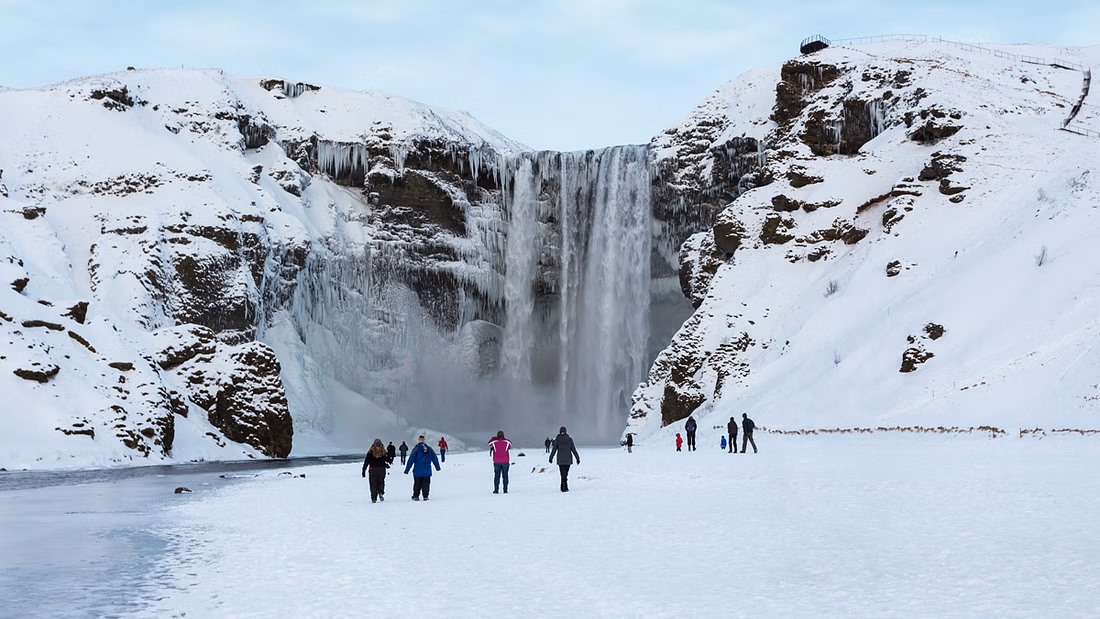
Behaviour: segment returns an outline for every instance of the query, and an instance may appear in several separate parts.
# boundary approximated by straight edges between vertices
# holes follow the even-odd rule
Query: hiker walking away
[[[721,438],[720,445],[721,449],[726,449],[727,445],[727,440],[725,435],[722,435]]]
[[[439,450],[439,454],[441,462],[445,462],[445,454],[448,448],[448,445],[444,437],[441,437],[437,443]]]
[[[489,441],[490,453],[493,462],[494,470],[494,495],[499,493],[501,479],[503,478],[503,492],[508,494],[508,475],[510,464],[510,450],[512,446],[511,442],[505,438],[503,431],[498,431],[495,438]]]
[[[557,455],[557,461],[560,470],[561,482],[560,488],[561,492],[568,492],[568,473],[575,457],[576,464],[580,465],[580,458],[575,447],[573,439],[567,434],[565,426],[561,426],[556,438],[554,439],[548,462],[553,463],[555,455]]]
[[[405,442],[403,440],[399,448],[400,456],[400,461],[402,465],[406,464],[406,458],[409,448]]]
[[[675,439],[676,449],[677,452],[680,452],[684,441],[680,433],[676,433]]]
[[[393,459],[389,457],[380,439],[376,439],[367,453],[363,465],[362,474],[365,478],[369,467],[370,474],[369,482],[372,504],[380,500],[384,501],[385,483],[386,470]]]
[[[545,453],[549,454],[552,441],[550,437],[546,437],[544,444],[545,446]]]
[[[736,445],[738,432],[738,426],[734,417],[730,417],[730,419],[727,428],[730,440],[729,441],[729,453],[738,453]]]
[[[395,460],[397,454],[396,449],[391,440],[386,449],[390,465]]]
[[[626,438],[626,445],[628,453],[632,453],[632,448],[633,442],[632,433],[627,433]]]
[[[694,416],[689,416],[685,426],[685,430],[687,433],[687,438],[688,450],[692,451],[696,450],[696,438],[697,424],[693,417]]]
[[[753,433],[755,426],[754,422],[747,417],[747,413],[743,413],[742,429],[743,435],[741,453],[745,453],[747,444],[751,444],[755,453],[757,453],[757,447],[753,438]]]
[[[435,453],[425,442],[425,438],[422,434],[413,448],[412,453],[409,457],[404,471],[407,475],[412,468],[414,479],[412,501],[419,501],[422,494],[424,502],[429,499],[430,485],[433,465],[438,472],[441,468]]]

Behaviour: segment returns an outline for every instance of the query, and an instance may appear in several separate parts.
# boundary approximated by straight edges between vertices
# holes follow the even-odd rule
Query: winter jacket
[[[573,439],[566,433],[560,433],[554,440],[552,449],[549,458],[550,462],[554,462],[554,456],[557,455],[557,465],[572,465],[574,457],[578,465],[580,462],[580,458],[575,447]]]
[[[364,474],[368,468],[383,468],[381,469],[389,468],[389,463],[393,461],[388,456],[376,457],[374,456],[368,451],[364,461],[362,470]]]
[[[399,450],[402,454],[406,454],[409,450],[408,446],[403,442],[400,447]]]
[[[697,428],[697,422],[693,419],[689,419],[685,425],[685,429],[688,433],[692,433],[696,432]]]
[[[748,418],[744,418],[742,424],[743,430],[746,435],[751,435],[755,429],[755,425],[753,421]]]
[[[727,441],[725,436],[722,436],[721,439],[720,444],[721,448],[725,449],[727,446]]]
[[[727,426],[728,433],[730,437],[735,437],[738,433],[738,425],[732,418]]]
[[[445,451],[448,449],[448,445],[444,438],[440,438],[439,442],[438,443],[438,447],[441,451]]]
[[[677,449],[680,449],[682,446],[684,441],[680,434],[676,433],[675,441]]]
[[[497,464],[510,463],[510,455],[509,451],[512,446],[511,442],[505,438],[495,438],[489,442],[493,463]]]
[[[396,447],[391,444],[387,448],[387,455],[391,463],[396,457]]]
[[[633,441],[632,434],[628,433],[626,436],[625,442],[626,446],[631,446],[633,445]]]
[[[412,467],[414,477],[431,477],[432,473],[431,469],[433,465],[437,471],[441,469],[435,452],[430,447],[425,444],[418,444],[412,450],[412,452],[407,461],[405,471],[407,474]]]

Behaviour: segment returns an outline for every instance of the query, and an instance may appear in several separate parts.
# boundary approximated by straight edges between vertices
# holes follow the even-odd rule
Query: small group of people
[[[425,437],[421,434],[407,459],[406,455],[410,450],[404,441],[398,449],[390,442],[387,448],[383,446],[381,439],[375,439],[364,460],[361,477],[369,477],[371,499],[372,503],[385,500],[385,479],[387,470],[393,463],[398,452],[405,467],[404,474],[413,473],[413,501],[429,501],[432,470],[441,471],[440,461],[444,461],[447,444],[443,437],[438,442],[440,457],[425,443]],[[550,464],[557,458],[561,480],[561,492],[568,492],[568,473],[572,463],[580,464],[580,458],[572,438],[567,434],[566,427],[562,426],[557,437],[546,445]],[[511,443],[505,436],[502,430],[489,440],[489,451],[494,470],[494,485],[493,494],[508,493]]]
[[[755,425],[752,419],[747,417],[747,413],[743,413],[740,431],[743,437],[740,453],[745,453],[747,448],[751,443],[754,453],[758,452],[753,436]],[[738,453],[736,442],[739,431],[738,425],[734,417],[730,417],[727,428],[729,440],[727,444],[727,435],[721,436],[720,445],[723,450],[728,448],[728,453]],[[685,423],[685,431],[688,435],[687,442],[689,451],[696,451],[696,442],[697,422],[690,415]],[[676,451],[682,451],[684,440],[680,433],[676,433],[675,438]]]
[[[384,500],[386,471],[393,463],[399,451],[402,465],[405,465],[405,475],[413,470],[413,501],[428,500],[430,491],[431,471],[433,464],[436,471],[441,470],[440,462],[435,453],[425,442],[425,435],[420,435],[416,444],[411,451],[411,456],[406,457],[410,450],[406,443],[402,442],[400,448],[395,448],[391,440],[387,447],[383,447],[381,439],[375,439],[364,460],[361,477],[367,477],[368,469],[370,474],[369,480],[371,499],[372,503]],[[442,454],[446,452],[446,440],[441,438],[439,442]]]

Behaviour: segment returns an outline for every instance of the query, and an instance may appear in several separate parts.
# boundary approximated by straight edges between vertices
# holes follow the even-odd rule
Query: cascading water
[[[343,189],[325,195],[318,184],[308,198],[335,200],[349,226],[303,255],[296,249],[269,260],[260,315],[274,326],[257,328],[261,338],[301,366],[302,378],[288,377],[288,393],[293,405],[328,407],[317,414],[316,430],[357,440],[365,431],[391,432],[404,420],[415,428],[429,428],[479,440],[501,428],[514,438],[538,440],[564,423],[584,442],[616,438],[624,428],[631,395],[653,357],[646,344],[650,330],[652,217],[651,179],[645,146],[622,146],[576,153],[536,152],[470,163],[468,169],[490,169],[500,185],[452,195],[452,204],[462,212],[465,231],[448,237],[416,237],[401,219],[390,227],[384,219],[360,229],[373,207]],[[354,145],[320,144],[319,166],[334,179],[363,178],[369,163],[366,150]],[[453,243],[453,253],[448,253],[432,243]],[[380,213],[401,216],[404,210],[381,208]]]
[[[534,325],[534,300],[533,283],[539,255],[539,224],[536,219],[538,190],[531,160],[524,159],[519,161],[510,183],[504,186],[505,195],[511,194],[506,241],[505,303],[506,315],[501,363],[503,368],[510,376],[522,380],[531,380],[530,352],[535,340]]]
[[[512,222],[509,226],[506,281],[518,284],[506,286],[507,320],[503,359],[506,371],[513,362],[520,376],[533,364],[552,367],[533,368],[533,390],[552,389],[559,418],[578,422],[587,430],[603,437],[620,432],[632,391],[646,370],[650,288],[650,261],[652,226],[650,180],[645,147],[623,146],[579,153],[541,153],[524,155],[515,163],[511,191],[506,193]],[[551,284],[538,305],[544,309],[535,316],[532,290],[541,287],[539,265],[551,272]],[[520,223],[524,219],[542,216],[548,223],[538,239],[539,222]],[[556,349],[556,356],[539,354],[546,349]]]

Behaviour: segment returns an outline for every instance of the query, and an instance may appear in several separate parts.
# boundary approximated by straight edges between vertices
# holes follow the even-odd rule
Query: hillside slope
[[[892,42],[848,48],[833,48],[750,73],[724,86],[680,124],[652,142],[656,162],[689,189],[740,182],[740,195],[720,212],[712,229],[690,238],[681,251],[681,284],[697,308],[652,366],[647,381],[635,392],[628,431],[643,434],[678,431],[690,413],[711,429],[744,412],[771,430],[868,427],[1100,428],[1100,318],[1100,271],[1094,239],[1100,231],[1100,140],[1058,130],[1082,92],[1082,72],[1023,62],[945,43]],[[1100,48],[999,47],[1006,54],[1065,59],[1088,67],[1100,60]],[[758,152],[745,168],[729,172],[730,153]],[[1094,107],[1086,99],[1080,122],[1095,120]]]

